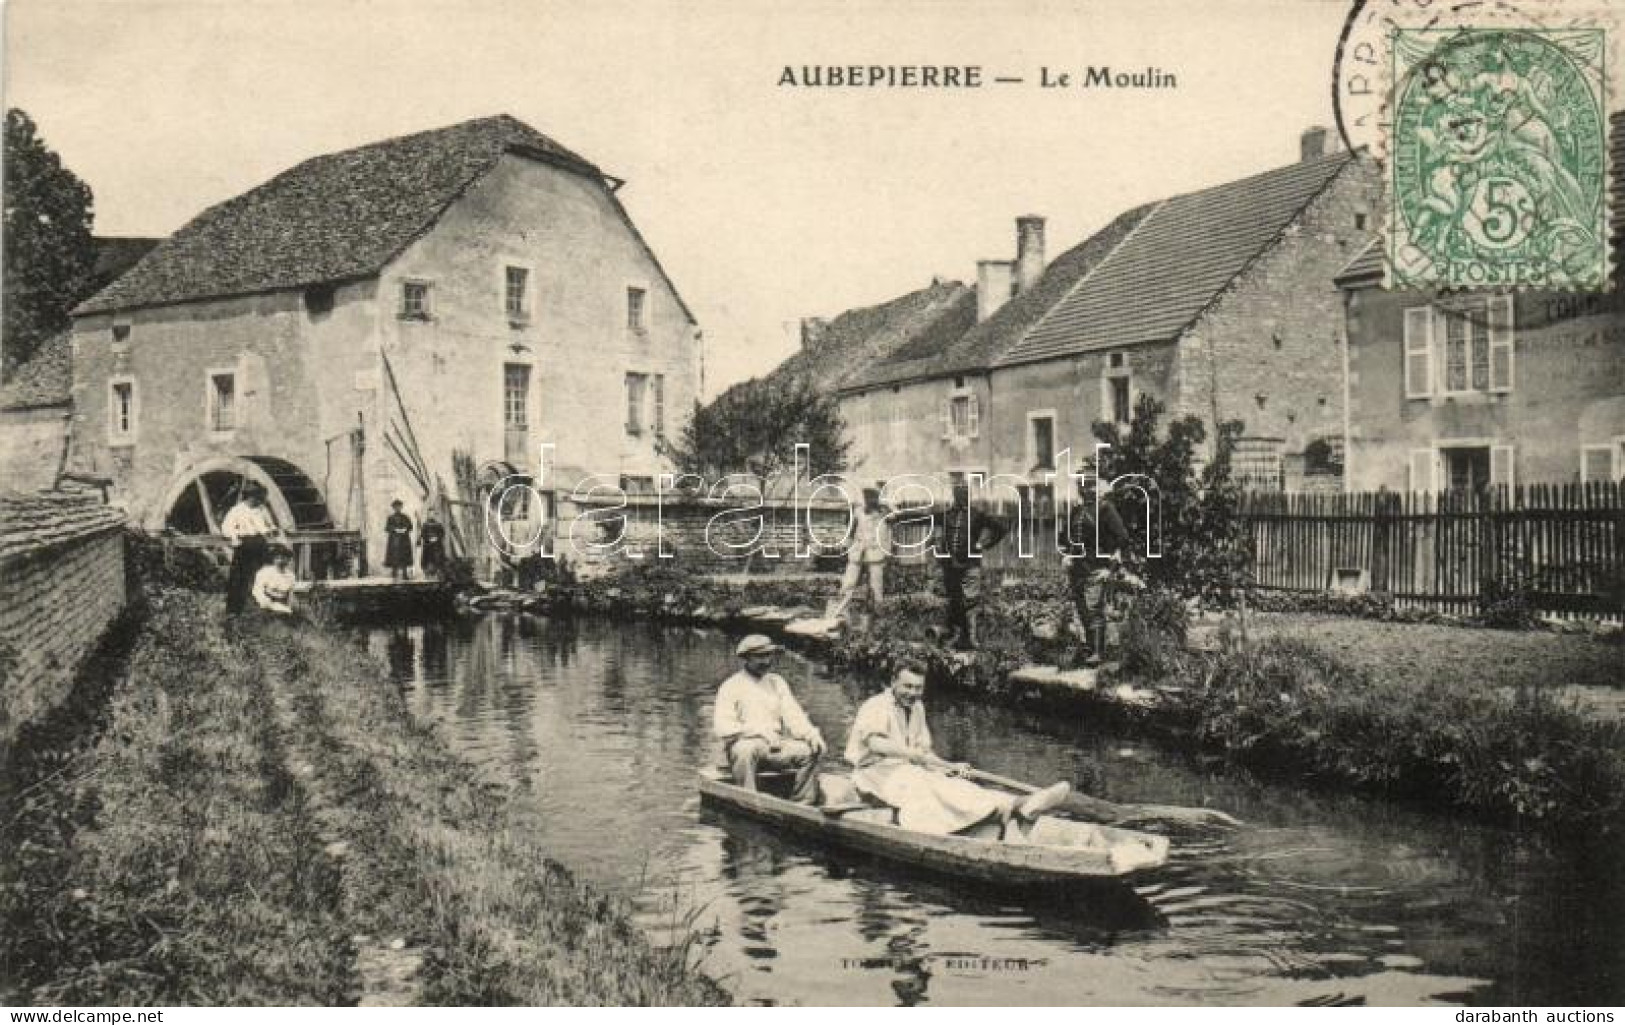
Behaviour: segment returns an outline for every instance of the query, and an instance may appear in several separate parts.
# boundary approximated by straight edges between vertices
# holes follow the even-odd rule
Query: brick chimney
[[[1015,263],[1011,261],[982,260],[977,263],[978,275],[977,282],[978,322],[985,321],[1007,302],[1013,293]]]
[[[1300,161],[1310,161],[1326,155],[1327,151],[1328,129],[1323,126],[1315,125],[1306,129],[1300,137]]]
[[[820,317],[803,317],[800,325],[801,345],[804,350],[809,349],[821,342],[828,327],[828,319]]]
[[[1037,215],[1027,215],[1016,218],[1017,235],[1016,282],[1015,293],[1019,294],[1027,291],[1037,283],[1045,268],[1045,218]]]

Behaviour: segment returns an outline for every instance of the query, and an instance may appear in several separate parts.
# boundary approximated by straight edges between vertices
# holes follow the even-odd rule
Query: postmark
[[[1606,288],[1609,274],[1608,182],[1607,37],[1604,28],[1458,28],[1396,29],[1390,37],[1389,202],[1386,255],[1389,288],[1462,288],[1513,287],[1588,291]]]

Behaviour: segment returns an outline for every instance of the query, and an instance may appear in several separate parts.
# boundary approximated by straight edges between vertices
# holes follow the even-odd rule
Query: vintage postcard
[[[296,1006],[377,1017],[405,1006],[1150,1006],[1163,1018],[1220,1006],[1391,1006],[1460,1022],[1608,1022],[1625,995],[1625,322],[1620,12],[1594,0],[852,0],[569,3],[552,0],[6,0],[0,446],[0,997],[18,1020],[166,1022]]]

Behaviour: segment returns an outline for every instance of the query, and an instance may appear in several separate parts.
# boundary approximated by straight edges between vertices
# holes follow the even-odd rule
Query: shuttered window
[[[640,435],[643,430],[643,412],[644,398],[647,381],[647,375],[640,373],[628,373],[625,378],[626,396],[626,432],[632,435]]]
[[[1487,310],[1488,336],[1489,390],[1496,392],[1510,392],[1514,386],[1514,330],[1515,322],[1514,297],[1510,295],[1489,297]]]
[[[1417,307],[1404,310],[1405,389],[1407,398],[1423,398],[1432,395],[1433,386],[1433,368],[1432,364],[1434,313],[1431,307]]]
[[[1617,478],[1614,463],[1615,445],[1585,445],[1581,451],[1581,480],[1586,483],[1611,482]]]

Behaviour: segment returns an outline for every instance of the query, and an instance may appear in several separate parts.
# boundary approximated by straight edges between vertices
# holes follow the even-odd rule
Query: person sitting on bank
[[[851,780],[857,791],[894,808],[900,828],[939,835],[961,833],[981,838],[1020,841],[1035,820],[1064,801],[1071,787],[1063,781],[1023,797],[985,788],[963,777],[973,771],[968,764],[950,762],[935,754],[922,698],[925,682],[923,668],[912,664],[900,669],[887,689],[865,701],[854,718],[844,757],[856,767]]]
[[[273,545],[271,549],[272,562],[260,568],[255,576],[252,592],[253,599],[260,610],[276,615],[292,615],[291,599],[296,577],[291,569],[292,551],[284,545]]]
[[[385,566],[391,570],[391,579],[410,579],[413,561],[412,540],[413,522],[403,511],[403,502],[398,499],[391,503],[392,512],[386,520],[385,528],[386,532]]]
[[[1069,550],[1065,562],[1070,594],[1080,622],[1084,626],[1089,652],[1085,665],[1098,666],[1105,660],[1107,635],[1107,610],[1125,559],[1132,550],[1132,539],[1111,495],[1111,481],[1095,476],[1093,460],[1085,460],[1083,475],[1079,482],[1079,500],[1074,504],[1069,521]]]
[[[881,503],[880,490],[866,487],[863,491],[864,506],[855,512],[853,541],[847,552],[847,564],[837,599],[826,618],[844,620],[848,608],[866,572],[873,609],[878,609],[884,595],[884,570],[890,547],[890,521],[895,514]]]
[[[775,654],[782,649],[763,635],[745,636],[735,650],[744,667],[720,685],[714,709],[714,732],[721,741],[735,784],[750,790],[757,790],[757,774],[760,769],[787,770],[794,773],[793,800],[810,804],[816,800],[816,769],[826,744],[780,675],[771,672]]]
[[[242,489],[240,500],[228,511],[221,524],[221,531],[231,544],[232,554],[226,590],[226,611],[229,616],[240,615],[246,608],[256,575],[267,559],[269,541],[274,536],[282,534],[280,528],[265,505],[266,490],[258,483],[250,481]]]

